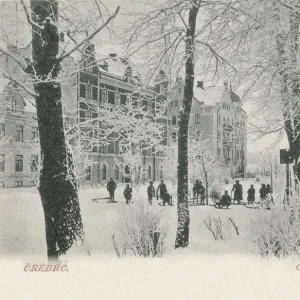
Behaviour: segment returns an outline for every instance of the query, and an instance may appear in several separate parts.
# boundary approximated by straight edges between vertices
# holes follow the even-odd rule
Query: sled
[[[103,200],[108,200],[111,198],[107,197],[100,197],[102,198],[98,197],[100,198],[93,198],[91,199],[93,203],[94,202],[98,203],[98,201]]]
[[[212,206],[218,209],[229,209],[230,206],[225,205],[221,205],[220,207],[216,204],[215,204]]]
[[[171,202],[173,201],[171,201],[170,205],[168,204],[167,202],[165,206],[173,206],[175,205]],[[160,206],[164,206],[162,202],[158,202],[158,203]]]
[[[110,201],[112,202],[108,201],[105,203],[117,203],[119,201]]]
[[[262,204],[259,202],[254,203],[256,202],[252,203],[257,205],[249,205],[249,204],[245,202],[243,203],[246,208],[253,209],[262,209],[271,210],[271,207],[270,207],[265,204]]]

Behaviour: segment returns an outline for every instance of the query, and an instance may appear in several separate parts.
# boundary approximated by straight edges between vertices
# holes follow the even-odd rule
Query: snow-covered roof
[[[26,113],[27,112],[36,113],[36,108],[34,104],[34,100],[26,98],[24,98],[25,105],[24,109]]]
[[[197,83],[195,83],[194,90],[194,97],[198,102],[202,102],[203,104],[204,105],[209,106],[213,106],[218,103],[220,102],[224,95],[225,91],[223,87],[210,87],[202,89],[201,87],[197,87]]]
[[[6,78],[0,78],[0,95],[1,95],[8,84],[10,80]]]

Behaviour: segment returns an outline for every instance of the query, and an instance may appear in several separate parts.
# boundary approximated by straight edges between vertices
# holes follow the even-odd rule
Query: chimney
[[[111,58],[114,60],[116,60],[117,54],[115,53],[110,53],[109,56]]]
[[[201,88],[204,89],[203,81],[197,81],[197,88]]]
[[[228,91],[228,82],[226,80],[224,83],[225,90]]]
[[[102,61],[104,62],[99,66],[106,71],[108,71],[108,63],[106,61]]]

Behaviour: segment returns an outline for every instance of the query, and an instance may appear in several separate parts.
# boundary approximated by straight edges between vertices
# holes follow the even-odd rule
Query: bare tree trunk
[[[44,29],[32,28],[32,49],[33,63],[32,68],[28,72],[35,72],[35,75],[42,80],[34,84],[34,88],[37,95],[36,100],[36,105],[41,149],[42,167],[40,175],[40,179],[39,190],[44,211],[46,231],[47,253],[49,259],[58,259],[58,256],[65,253],[76,241],[83,241],[83,228],[79,204],[78,193],[78,189],[74,172],[74,166],[72,156],[68,149],[66,142],[63,122],[62,99],[61,85],[58,78],[59,66],[57,59],[59,38],[57,29],[53,22],[58,20],[58,0],[41,1],[31,0],[32,20],[41,26],[48,16],[52,19],[50,26],[45,25]],[[50,82],[43,82],[46,78],[50,78]]]
[[[199,5],[194,2],[194,4],[189,11],[189,15],[188,26],[186,34],[186,51],[185,78],[184,96],[182,106],[180,110],[179,117],[178,146],[178,184],[177,188],[178,208],[177,206],[178,214],[178,221],[176,238],[175,243],[175,248],[183,247],[187,247],[189,242],[189,230],[190,220],[188,202],[188,137],[189,121],[193,95],[194,75],[194,44],[196,21],[199,9]]]

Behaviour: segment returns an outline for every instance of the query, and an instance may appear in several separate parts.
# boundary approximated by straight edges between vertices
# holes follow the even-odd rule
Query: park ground
[[[2,190],[0,201],[0,224],[1,232],[0,255],[0,286],[3,299],[44,299],[64,299],[69,300],[84,299],[117,299],[144,300],[163,299],[167,300],[222,299],[238,300],[257,299],[267,300],[298,299],[300,292],[300,272],[296,270],[300,260],[280,260],[273,259],[263,260],[253,252],[251,240],[248,233],[256,212],[243,206],[233,206],[229,209],[218,210],[211,206],[197,207],[190,207],[191,218],[190,235],[190,244],[188,248],[173,250],[177,223],[176,206],[168,207],[159,206],[156,201],[150,209],[162,211],[164,221],[168,226],[168,250],[162,258],[151,259],[128,257],[119,261],[116,257],[110,236],[114,229],[113,223],[118,220],[119,212],[126,208],[122,195],[121,185],[116,192],[117,203],[109,204],[104,200],[99,203],[92,202],[91,198],[107,196],[105,189],[81,189],[79,193],[86,238],[86,247],[90,253],[89,257],[84,251],[84,256],[78,259],[71,255],[62,259],[68,264],[68,272],[44,273],[24,272],[24,266],[28,263],[46,263],[45,232],[42,207],[36,189],[24,189]],[[212,234],[206,229],[203,220],[209,216],[213,217],[232,218],[241,233],[237,236],[232,225],[230,239],[223,241],[214,241]],[[133,194],[134,206],[145,193],[146,187],[142,186]],[[246,180],[243,184],[245,191],[251,183],[259,184]],[[175,192],[171,185],[167,185],[171,194]],[[223,189],[231,189],[231,183]]]
[[[190,206],[190,242],[189,249],[191,253],[203,255],[240,254],[250,255],[254,253],[249,238],[249,229],[256,212],[241,205],[233,205],[228,209],[217,209],[212,206]],[[0,252],[1,256],[17,257],[25,260],[31,256],[43,257],[46,253],[45,232],[42,207],[38,192],[34,187],[26,189],[1,190],[0,211],[0,221],[1,235]],[[118,219],[119,214],[126,206],[123,194],[124,185],[120,185],[116,191],[116,197],[117,203],[110,204],[103,200],[92,202],[91,198],[108,197],[105,187],[96,189],[88,188],[79,190],[79,195],[86,240],[86,248],[93,257],[99,256],[116,257],[111,237],[114,232],[114,226]],[[155,199],[150,210],[162,211],[164,227],[168,234],[166,256],[173,256],[177,219],[176,205],[161,207]],[[238,228],[239,234],[238,237],[232,224],[228,223],[229,240],[221,241],[215,241],[212,235],[205,226],[204,221],[209,217],[220,217],[226,222],[231,218]],[[146,186],[142,185],[133,191],[133,206],[139,201],[144,201],[147,206],[146,191]],[[244,189],[244,199],[246,199],[246,191],[252,183],[258,192],[259,183],[249,180],[242,182]],[[176,188],[167,183],[167,188],[174,198],[176,204]],[[232,182],[224,186],[224,190],[231,190]]]

